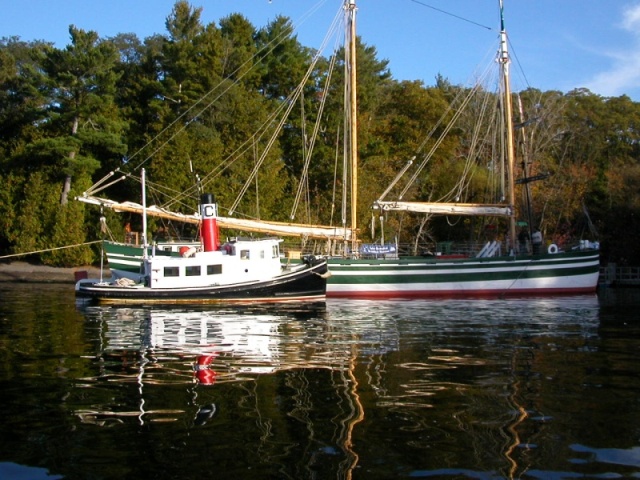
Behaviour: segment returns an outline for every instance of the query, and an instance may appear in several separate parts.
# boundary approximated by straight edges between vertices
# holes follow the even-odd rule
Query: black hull
[[[316,301],[325,299],[326,293],[327,262],[323,261],[294,272],[286,272],[268,281],[250,282],[229,285],[189,288],[159,289],[137,286],[125,287],[89,282],[79,282],[76,287],[76,296],[84,298],[92,299],[102,303],[155,304],[166,304],[189,303],[193,304],[208,303],[242,303],[257,302],[266,303],[300,301]]]

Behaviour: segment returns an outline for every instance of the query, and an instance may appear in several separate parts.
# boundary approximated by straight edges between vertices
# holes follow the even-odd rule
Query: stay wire
[[[479,23],[469,19],[452,13],[438,8],[420,1],[418,0],[410,0],[412,2],[446,15],[450,16],[457,19],[471,24],[491,31],[495,29]]]

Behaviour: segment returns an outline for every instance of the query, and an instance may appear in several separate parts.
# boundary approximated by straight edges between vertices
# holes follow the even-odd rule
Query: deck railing
[[[484,247],[486,243],[466,242],[440,242],[436,244],[401,244],[397,245],[397,255],[402,257],[406,256],[439,255],[461,255],[469,257],[477,255]],[[305,242],[303,246],[299,241],[284,240],[281,250],[287,254],[292,251],[294,256],[313,254],[314,255],[326,255],[339,256],[343,253],[342,244],[336,244],[330,247],[332,251],[327,253],[327,243],[322,241],[313,241]]]

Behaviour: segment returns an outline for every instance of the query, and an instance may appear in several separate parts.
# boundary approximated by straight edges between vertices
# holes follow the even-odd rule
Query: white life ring
[[[558,248],[556,244],[550,244],[548,247],[548,253],[550,254],[554,254],[558,253]]]

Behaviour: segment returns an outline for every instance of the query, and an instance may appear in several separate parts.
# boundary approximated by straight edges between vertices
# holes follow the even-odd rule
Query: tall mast
[[[357,237],[356,232],[357,226],[358,172],[358,149],[357,126],[357,97],[356,54],[356,0],[347,0],[346,7],[348,11],[349,29],[348,47],[349,81],[349,90],[350,100],[349,104],[350,134],[349,142],[350,146],[349,157],[350,155],[351,181],[351,250],[352,254],[357,252]]]
[[[141,173],[141,183],[142,189],[141,193],[142,209],[142,234],[143,254],[143,258],[147,258],[147,218],[146,195],[146,172],[144,168],[142,168]]]
[[[500,19],[501,23],[500,38],[500,52],[499,61],[502,65],[503,88],[504,100],[504,110],[506,134],[508,189],[508,201],[511,208],[509,231],[509,243],[508,248],[515,253],[516,229],[515,214],[515,156],[511,91],[509,69],[510,61],[508,52],[507,37],[504,21],[503,6],[503,0],[500,0]]]

